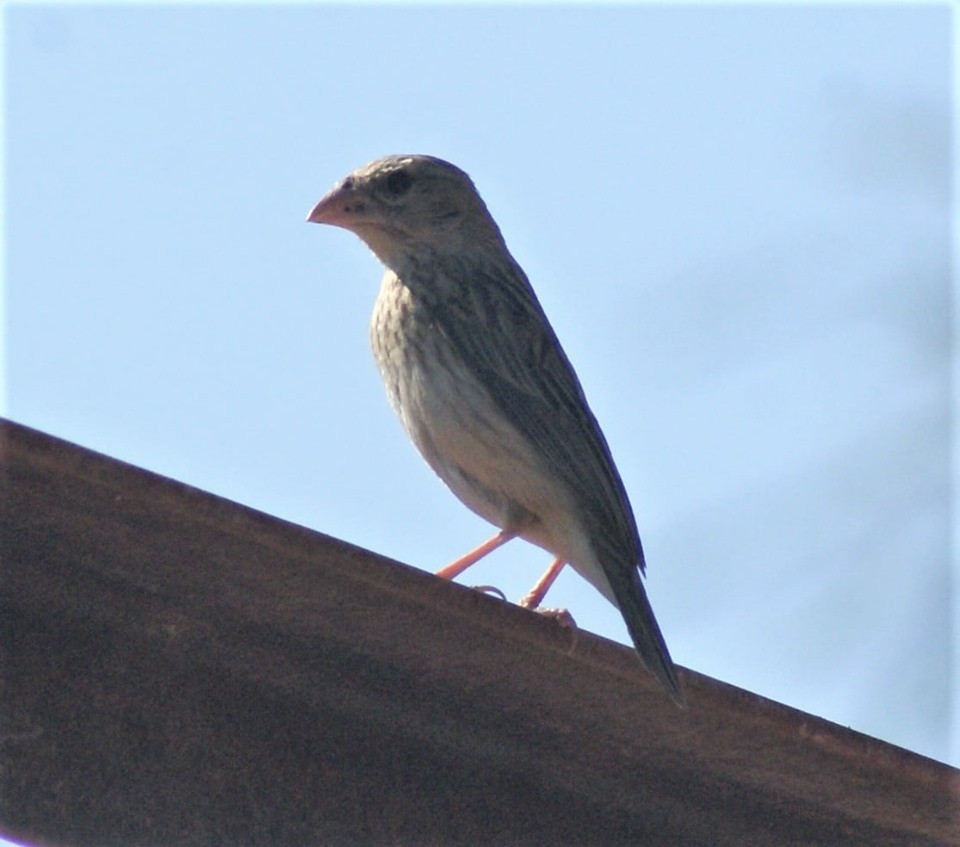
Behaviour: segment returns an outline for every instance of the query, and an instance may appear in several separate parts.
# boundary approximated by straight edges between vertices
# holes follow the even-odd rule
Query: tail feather
[[[686,704],[676,670],[650,604],[637,567],[625,568],[605,568],[606,575],[637,651],[644,664],[662,684],[676,704],[683,708]]]

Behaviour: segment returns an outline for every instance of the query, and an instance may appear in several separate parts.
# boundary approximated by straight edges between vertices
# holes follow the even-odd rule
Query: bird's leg
[[[541,604],[548,591],[564,567],[566,563],[562,558],[556,558],[547,570],[540,578],[530,591],[518,602],[520,606],[530,609],[537,609]]]
[[[563,608],[549,609],[539,608],[546,594],[566,564],[562,558],[556,558],[534,586],[519,602],[519,606],[536,611],[540,614],[553,619],[562,626],[576,632],[577,626],[575,621],[567,609]]]
[[[515,533],[507,530],[503,530],[495,536],[435,573],[438,577],[448,579],[453,579],[484,557],[515,537]]]

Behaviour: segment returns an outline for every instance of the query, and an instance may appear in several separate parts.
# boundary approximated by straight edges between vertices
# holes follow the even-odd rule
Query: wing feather
[[[587,402],[580,383],[522,269],[513,261],[490,265],[479,260],[468,264],[458,257],[452,257],[441,263],[441,273],[458,284],[446,288],[454,293],[431,304],[434,319],[467,367],[490,392],[505,418],[536,446],[552,474],[564,482],[582,508],[590,538],[603,567],[627,565],[644,569],[642,548],[627,493],[611,456],[610,449]]]

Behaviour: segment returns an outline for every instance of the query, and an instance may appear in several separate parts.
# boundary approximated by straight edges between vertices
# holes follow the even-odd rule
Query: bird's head
[[[339,182],[316,204],[307,217],[307,221],[334,225],[350,230],[362,238],[384,264],[394,268],[407,257],[425,249],[434,251],[461,250],[471,242],[476,246],[503,245],[500,232],[467,174],[450,163],[434,157],[422,155],[393,155],[376,160],[353,172]]]

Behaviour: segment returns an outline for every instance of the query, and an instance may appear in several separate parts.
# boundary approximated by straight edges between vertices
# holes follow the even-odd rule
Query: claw
[[[485,594],[489,594],[499,598],[505,602],[508,602],[507,598],[503,591],[496,587],[491,585],[478,585],[470,587],[474,590]]]
[[[538,608],[533,610],[537,613],[553,620],[562,627],[568,629],[576,631],[578,627],[575,620],[569,611],[564,608]]]
[[[539,614],[555,621],[559,626],[570,634],[570,643],[565,655],[572,656],[576,650],[579,638],[579,629],[573,617],[567,609],[563,608],[539,608],[532,610]]]

